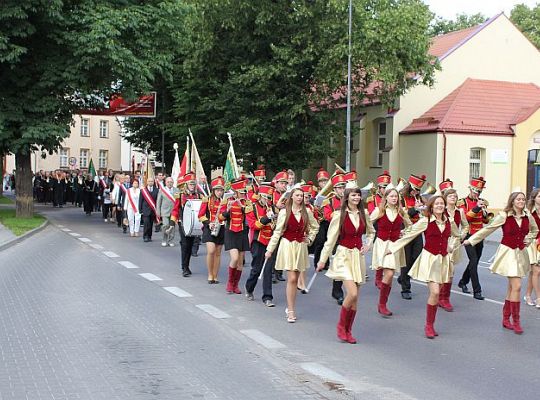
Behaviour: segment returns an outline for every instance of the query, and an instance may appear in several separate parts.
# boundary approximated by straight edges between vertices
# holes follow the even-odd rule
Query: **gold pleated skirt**
[[[533,264],[539,264],[540,262],[540,253],[538,250],[537,246],[537,242],[535,239],[527,248],[527,252],[531,266]]]
[[[385,241],[377,237],[373,245],[372,256],[372,262],[371,269],[376,270],[380,268],[385,268],[394,270],[398,270],[406,265],[405,253],[403,248],[396,252],[389,255],[386,255],[389,246],[392,242],[389,240]]]
[[[309,267],[309,260],[307,244],[295,241],[290,241],[282,237],[280,241],[276,258],[275,267],[276,270],[296,271],[301,272],[307,270]]]
[[[357,248],[349,249],[343,246],[338,246],[329,268],[325,275],[333,280],[342,281],[353,281],[358,284],[365,284],[366,266],[365,258]]]
[[[520,250],[519,248],[515,249],[511,249],[505,245],[501,244],[498,248],[493,262],[490,268],[490,272],[507,277],[524,277],[528,275],[530,270],[530,263],[527,249]]]
[[[434,255],[426,250],[424,248],[409,272],[409,276],[418,281],[426,282],[446,283],[451,281],[450,268],[450,255],[442,256],[444,255]]]

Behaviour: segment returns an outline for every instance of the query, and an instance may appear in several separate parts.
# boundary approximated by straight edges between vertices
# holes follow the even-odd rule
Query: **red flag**
[[[186,148],[180,167],[180,172],[179,177],[182,177],[190,171],[188,171],[189,159],[189,155],[188,148]]]

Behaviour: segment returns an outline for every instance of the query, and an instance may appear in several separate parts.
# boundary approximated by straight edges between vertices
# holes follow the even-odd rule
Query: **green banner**
[[[223,177],[225,181],[225,190],[229,190],[231,185],[230,184],[233,180],[237,178],[237,172],[238,170],[235,161],[234,153],[232,147],[230,147],[228,152],[226,161],[225,166],[223,170]]]
[[[88,173],[92,174],[93,175],[91,176],[95,178],[97,176],[95,168],[93,162],[92,158],[91,157],[88,168]]]

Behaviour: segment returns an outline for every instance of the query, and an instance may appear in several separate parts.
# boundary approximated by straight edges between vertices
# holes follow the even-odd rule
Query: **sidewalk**
[[[16,235],[15,235],[8,229],[0,223],[0,246],[7,242],[12,240],[16,238]]]

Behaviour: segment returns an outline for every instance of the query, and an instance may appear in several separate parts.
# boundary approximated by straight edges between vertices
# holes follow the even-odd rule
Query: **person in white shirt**
[[[127,217],[129,222],[130,236],[137,236],[140,229],[141,214],[138,209],[139,203],[140,193],[139,184],[138,180],[133,180],[131,188],[127,192],[124,202],[124,210],[126,210]]]

